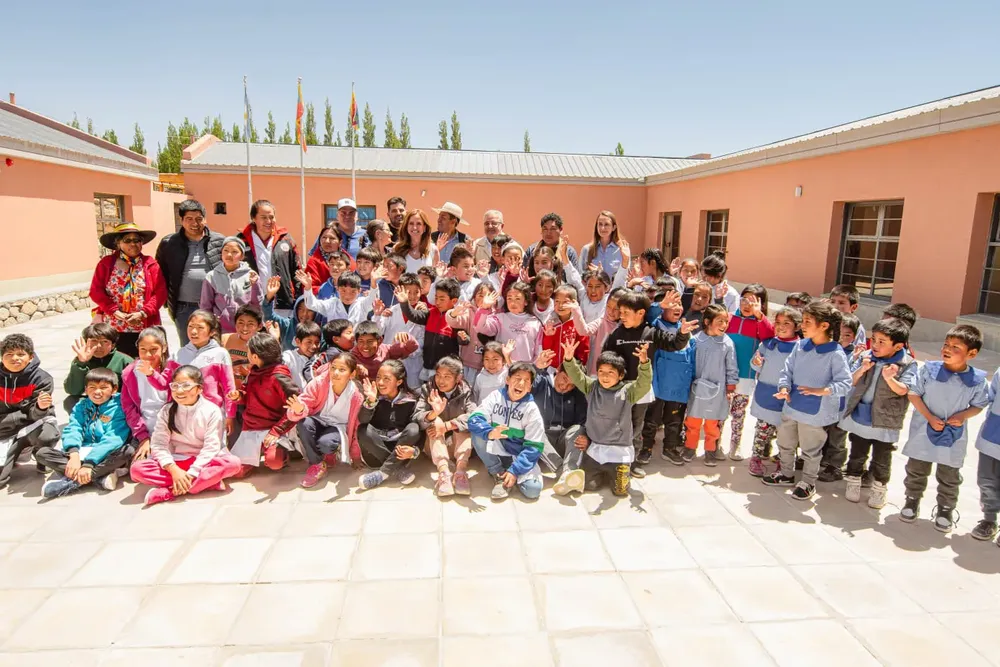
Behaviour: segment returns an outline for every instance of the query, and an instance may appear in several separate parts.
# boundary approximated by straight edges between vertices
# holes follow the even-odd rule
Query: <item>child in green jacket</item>
[[[115,373],[120,387],[123,369],[134,361],[131,357],[117,350],[118,333],[108,323],[96,323],[85,327],[82,332],[82,337],[73,344],[72,349],[76,356],[71,362],[70,369],[63,386],[67,396],[64,402],[64,408],[68,415],[75,405],[85,394],[87,373],[92,369],[101,367],[109,369]]]

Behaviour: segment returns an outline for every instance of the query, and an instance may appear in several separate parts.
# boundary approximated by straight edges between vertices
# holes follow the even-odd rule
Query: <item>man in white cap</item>
[[[355,201],[349,198],[343,198],[338,201],[338,227],[341,239],[341,251],[349,254],[352,258],[356,259],[358,252],[368,245],[370,241],[364,229],[357,227],[357,207]]]
[[[446,202],[439,208],[432,208],[434,212],[438,213],[438,231],[432,233],[432,240],[438,249],[440,261],[447,264],[450,260],[453,249],[459,244],[466,244],[469,238],[462,232],[458,231],[458,225],[469,226],[468,222],[463,219],[463,211],[461,207],[451,202]]]

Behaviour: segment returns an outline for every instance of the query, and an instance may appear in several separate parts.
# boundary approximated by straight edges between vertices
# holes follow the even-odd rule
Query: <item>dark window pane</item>
[[[714,234],[721,234],[724,230],[722,222],[711,222],[709,226],[709,233]]]
[[[880,241],[878,247],[878,259],[883,260],[897,260],[898,243],[892,242]]]
[[[983,302],[980,309],[982,313],[1000,315],[1000,294],[992,293],[984,293],[983,298]]]
[[[863,259],[859,259],[858,262],[858,269],[857,273],[860,275],[869,276],[873,275],[874,269],[875,260]]]
[[[877,243],[874,241],[858,241],[855,246],[851,248],[851,252],[847,253],[849,256],[858,257],[865,259],[874,259],[876,255],[876,251]]]
[[[880,279],[892,280],[894,278],[895,262],[880,261],[876,263],[876,271],[875,275]]]
[[[845,274],[857,274],[859,270],[859,260],[854,258],[845,258],[843,264],[842,272]]]
[[[1000,293],[1000,270],[987,270],[984,281],[983,289],[986,290]]]
[[[899,237],[901,229],[901,220],[891,220],[887,219],[883,222],[882,235],[884,237]]]
[[[850,214],[850,218],[853,220],[865,220],[863,219],[877,220],[878,216],[878,207],[875,205],[856,204],[851,207]]]
[[[986,268],[1000,268],[997,264],[997,260],[1000,259],[1000,253],[998,253],[998,247],[990,245],[987,249]]]
[[[848,229],[848,236],[875,236],[877,233],[877,229],[878,225],[877,220],[872,219],[868,220],[851,220]]]
[[[885,206],[884,219],[901,219],[903,214],[903,203],[897,204],[889,204]]]

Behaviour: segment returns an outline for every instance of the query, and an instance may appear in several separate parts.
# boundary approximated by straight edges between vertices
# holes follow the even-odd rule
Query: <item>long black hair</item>
[[[183,365],[174,370],[171,379],[172,383],[178,381],[178,377],[185,376],[199,387],[203,387],[203,377],[201,372],[197,367],[190,365]],[[176,426],[176,415],[178,408],[178,403],[174,400],[172,400],[168,409],[168,432],[180,433]]]

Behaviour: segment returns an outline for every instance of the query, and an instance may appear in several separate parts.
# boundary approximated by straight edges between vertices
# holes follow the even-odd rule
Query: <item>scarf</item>
[[[132,259],[119,250],[119,259],[126,263],[128,267],[128,281],[125,285],[121,295],[122,312],[130,313],[138,311],[137,306],[138,296],[136,292],[136,284],[137,278],[142,270],[142,256],[140,255]]]

